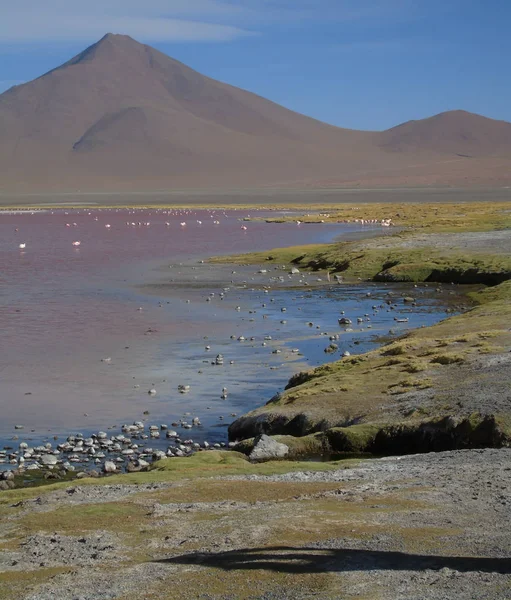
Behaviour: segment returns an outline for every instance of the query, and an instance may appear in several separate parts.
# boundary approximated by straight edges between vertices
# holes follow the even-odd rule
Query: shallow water
[[[380,285],[330,286],[308,290],[301,275],[289,276],[285,270],[258,274],[254,267],[236,268],[198,264],[200,260],[212,255],[267,249],[279,246],[331,241],[336,236],[362,230],[361,226],[348,225],[244,222],[247,211],[168,211],[164,210],[64,210],[0,215],[0,327],[2,332],[0,354],[0,445],[13,438],[15,424],[23,425],[18,438],[37,440],[79,431],[86,433],[143,418],[155,424],[176,422],[186,413],[200,417],[203,426],[188,434],[195,440],[226,441],[226,425],[237,415],[265,402],[283,386],[295,371],[339,358],[339,352],[328,356],[323,350],[330,342],[324,334],[341,333],[339,351],[364,352],[377,344],[375,336],[435,322],[444,317],[448,295],[433,294],[427,287],[415,291],[420,304],[413,310],[402,304],[397,311],[372,310],[386,299],[389,287]],[[336,323],[341,309],[354,320],[353,331],[346,331]],[[395,324],[396,312],[406,313],[409,323]],[[211,365],[218,353],[224,354],[224,366]],[[189,394],[177,393],[178,384],[190,384]],[[366,314],[372,319],[356,325],[356,318]],[[265,216],[265,211],[251,211],[251,216]],[[228,388],[227,399],[221,399],[222,387]],[[319,276],[308,276],[308,284],[313,284]],[[271,293],[264,293],[263,285],[271,285]],[[158,393],[153,397],[146,392],[153,387]],[[270,279],[282,275],[284,282]]]

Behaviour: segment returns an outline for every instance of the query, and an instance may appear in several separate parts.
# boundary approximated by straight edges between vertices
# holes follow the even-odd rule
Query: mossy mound
[[[461,419],[450,416],[419,420],[415,417],[413,422],[378,424],[365,423],[346,427],[335,427],[319,432],[301,437],[282,435],[271,436],[277,441],[289,446],[289,458],[341,455],[349,456],[374,455],[399,455],[475,448],[496,447],[511,447],[511,419],[497,416],[475,413]],[[254,437],[238,443],[235,450],[250,455],[254,445]]]

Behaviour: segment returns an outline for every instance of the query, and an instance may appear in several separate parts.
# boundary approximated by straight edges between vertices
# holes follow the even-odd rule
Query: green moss
[[[244,455],[238,452],[228,451],[209,451],[194,454],[190,457],[165,459],[153,463],[149,471],[129,474],[121,474],[98,479],[80,479],[79,486],[97,485],[132,484],[146,484],[209,477],[250,474],[273,475],[296,471],[328,471],[347,465],[336,461],[325,463],[271,461],[261,464],[251,464]],[[20,501],[36,497],[41,493],[40,488],[28,488],[5,491],[0,494],[0,513],[4,507]],[[68,482],[45,486],[45,491],[53,491],[70,487]]]
[[[434,364],[447,365],[466,362],[464,356],[459,354],[453,353],[446,353],[442,354],[437,354],[431,358],[430,362]]]
[[[53,567],[49,568],[42,568],[31,571],[26,570],[14,571],[9,571],[0,573],[0,600],[11,600],[14,598],[21,598],[31,590],[44,583],[48,582],[59,575],[73,572],[76,568],[64,567]]]
[[[374,276],[375,281],[417,282],[429,281],[437,266],[432,263],[425,263],[417,262],[415,263],[401,263],[387,269],[383,270]]]
[[[331,448],[334,452],[349,452],[358,453],[369,452],[373,444],[377,434],[380,430],[382,426],[367,424],[361,424],[348,427],[331,428],[325,434]]]
[[[52,511],[40,513],[33,513],[23,518],[19,522],[27,536],[38,531],[55,532],[75,535],[80,532],[92,531],[106,529],[113,531],[129,532],[137,529],[144,523],[147,509],[142,506],[126,501],[119,501],[115,502],[91,504],[81,507],[78,512],[75,507],[66,506]]]

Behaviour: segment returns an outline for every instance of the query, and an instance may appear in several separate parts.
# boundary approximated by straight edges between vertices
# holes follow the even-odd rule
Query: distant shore
[[[511,201],[511,187],[500,187],[494,188],[414,187],[406,188],[393,188],[273,188],[172,190],[125,192],[82,192],[78,191],[60,192],[39,192],[20,194],[0,191],[0,207],[32,207],[45,206],[64,207],[89,206],[93,207],[108,206],[131,206],[135,207],[148,206],[157,206],[230,207],[256,207],[295,206],[299,208],[346,203],[352,204],[381,203],[412,203],[501,202]]]

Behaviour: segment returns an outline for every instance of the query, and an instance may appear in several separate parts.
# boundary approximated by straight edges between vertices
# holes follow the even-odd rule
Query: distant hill
[[[209,78],[150,47],[122,35],[109,34],[60,67],[26,84],[14,87],[0,95],[0,191],[118,191],[213,187],[218,188],[253,186],[377,185],[511,183],[511,124],[460,111],[444,113],[428,119],[409,122],[384,132],[364,132],[334,127],[299,114],[249,92]]]
[[[398,151],[425,150],[448,155],[473,156],[488,156],[511,153],[511,123],[491,119],[475,114],[460,110],[442,113],[426,119],[415,121],[410,121],[388,130],[380,134],[381,147]]]

